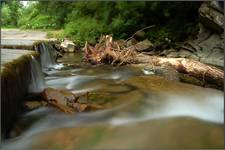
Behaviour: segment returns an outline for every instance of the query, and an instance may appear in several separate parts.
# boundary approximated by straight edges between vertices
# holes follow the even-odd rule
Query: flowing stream
[[[20,136],[6,141],[2,144],[2,149],[103,149],[124,149],[185,148],[224,148],[224,101],[223,92],[215,89],[205,88],[179,82],[175,72],[171,78],[168,73],[160,74],[148,71],[144,68],[101,66],[91,66],[82,64],[81,59],[81,54],[66,54],[57,61],[61,67],[54,67],[45,71],[45,86],[50,87],[69,90],[74,93],[79,93],[90,92],[88,103],[99,104],[107,108],[93,112],[85,112],[72,115],[65,114],[52,107],[41,107],[25,114],[20,119],[27,127]],[[47,50],[43,47],[42,66],[46,67],[57,65],[47,58]],[[41,79],[33,79],[34,83],[43,85]]]
[[[31,81],[29,87],[29,92],[33,93],[37,93],[43,91],[45,87],[45,83],[43,73],[41,69],[41,67],[39,63],[38,62],[35,57],[32,56],[30,64],[31,66]]]
[[[39,48],[41,56],[41,61],[43,69],[44,68],[51,67],[55,65],[56,65],[54,53],[53,49],[50,44],[41,43],[41,47]]]

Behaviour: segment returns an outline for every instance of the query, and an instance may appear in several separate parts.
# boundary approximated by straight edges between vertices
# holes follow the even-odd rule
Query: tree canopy
[[[3,27],[19,27],[25,29],[64,29],[60,36],[69,38],[78,43],[82,43],[87,40],[93,42],[102,34],[112,34],[116,38],[126,38],[132,35],[136,31],[144,27],[151,25],[156,25],[155,28],[145,31],[147,37],[151,40],[156,41],[165,39],[166,37],[176,41],[181,40],[196,31],[196,25],[198,21],[198,9],[201,3],[199,2],[160,2],[142,1],[138,2],[130,1],[86,1],[73,2],[69,1],[39,1],[31,3],[28,7],[23,7],[19,1],[8,1],[3,3],[1,7],[2,15],[1,21]]]

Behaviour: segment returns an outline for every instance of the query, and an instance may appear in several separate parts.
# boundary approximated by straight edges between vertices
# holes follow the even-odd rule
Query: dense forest
[[[198,22],[198,9],[201,3],[197,2],[141,2],[112,2],[114,1],[106,2],[61,2],[48,1],[28,2],[28,6],[24,6],[18,1],[6,1],[1,4],[2,18],[1,16],[2,27],[28,29],[42,29],[47,30],[50,37],[56,37],[60,39],[67,37],[77,43],[83,45],[86,40],[92,43],[95,43],[97,38],[102,34],[112,34],[116,38],[128,38],[136,31],[148,26],[155,25],[155,28],[145,29],[145,36],[154,42],[161,41],[167,38],[173,41],[180,41],[195,35],[198,30],[197,24]]]

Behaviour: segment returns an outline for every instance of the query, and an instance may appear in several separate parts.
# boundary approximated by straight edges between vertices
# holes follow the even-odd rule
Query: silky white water
[[[41,61],[42,67],[43,69],[50,68],[50,67],[52,68],[56,67],[57,69],[59,65],[57,65],[56,60],[56,54],[54,48],[49,44],[45,43],[41,43],[41,45],[39,49],[41,57]]]
[[[36,58],[32,56],[30,64],[31,68],[31,80],[29,86],[29,92],[33,93],[37,93],[43,91],[45,87],[45,83],[43,73],[41,69],[40,63],[36,60]]]

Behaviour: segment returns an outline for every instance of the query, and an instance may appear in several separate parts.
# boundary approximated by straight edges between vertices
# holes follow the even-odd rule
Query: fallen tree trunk
[[[224,81],[224,71],[220,69],[213,66],[208,65],[194,60],[183,58],[165,58],[161,57],[151,56],[140,54],[137,57],[138,64],[139,63],[147,63],[150,65],[155,66],[159,66],[168,65],[174,67],[178,72],[190,75],[191,76],[195,77],[201,80],[203,80],[203,82],[213,83],[218,85],[219,86],[223,87]]]
[[[112,40],[112,37],[107,35],[108,36],[105,36],[101,37],[100,42],[93,47],[89,45],[87,42],[84,48],[85,55],[84,60],[93,64],[120,64],[118,65],[125,64],[144,64],[154,68],[154,66],[171,66],[181,73],[187,74],[196,78],[204,82],[205,83],[213,84],[217,84],[218,87],[222,87],[223,89],[224,79],[224,71],[220,69],[194,60],[183,58],[168,58],[155,56],[151,56],[142,54],[138,54],[132,47],[126,47],[124,42],[124,46],[120,46],[117,42]]]

